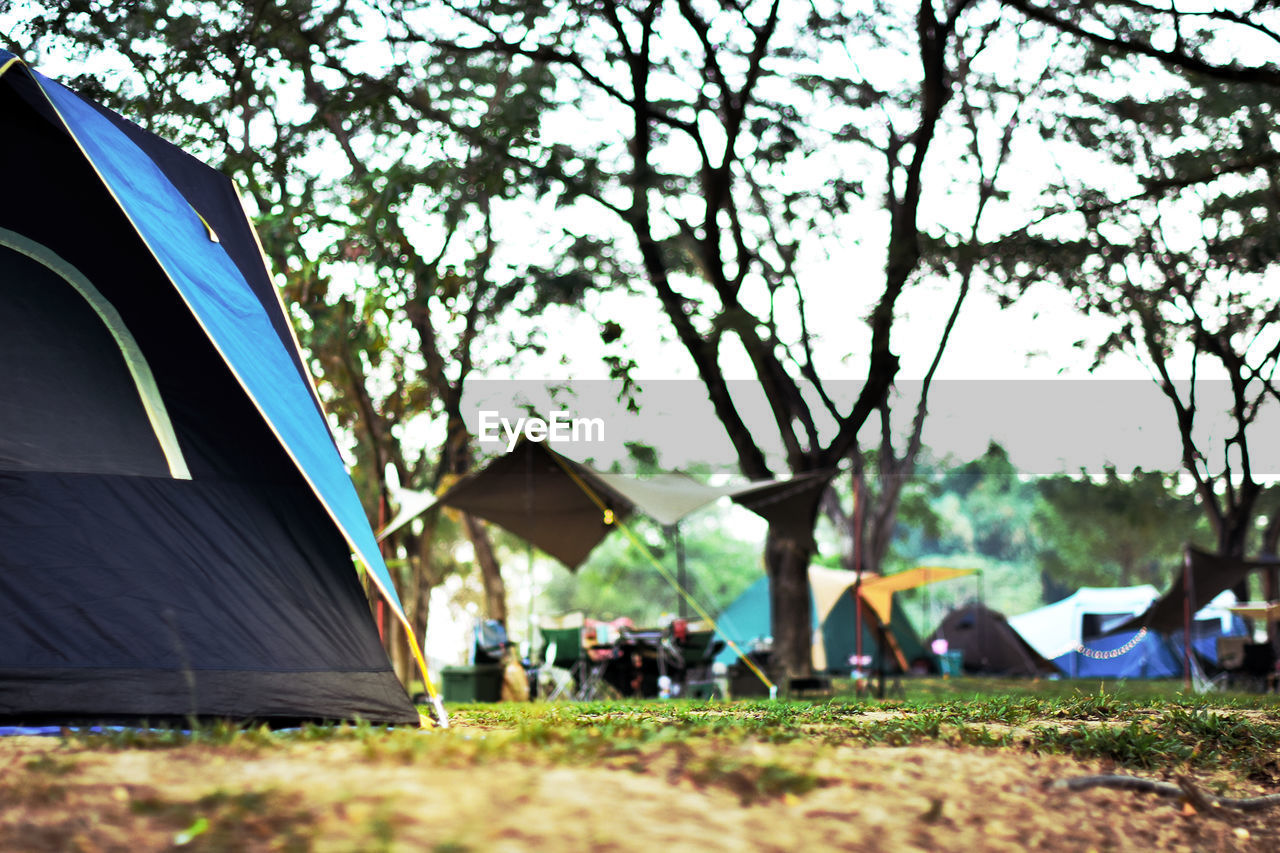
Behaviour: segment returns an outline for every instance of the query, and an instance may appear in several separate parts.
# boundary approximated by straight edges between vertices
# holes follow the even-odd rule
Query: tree
[[[555,612],[582,611],[596,618],[630,617],[638,626],[655,626],[662,615],[678,613],[681,605],[672,586],[624,536],[614,535],[605,540],[576,573],[558,572],[546,590],[546,603]],[[758,576],[758,553],[753,546],[727,535],[720,526],[723,520],[709,511],[705,517],[689,519],[681,523],[681,533],[690,580],[689,589],[701,606],[716,614],[738,597]],[[648,544],[651,554],[665,566],[674,578],[676,571],[674,549],[661,527],[642,521],[634,525],[635,533]]]
[[[996,254],[1004,278],[1025,283],[1044,277],[1072,290],[1082,310],[1111,320],[1113,331],[1097,351],[1097,364],[1121,351],[1142,359],[1169,402],[1181,442],[1183,469],[1193,482],[1221,555],[1239,557],[1247,553],[1264,489],[1255,469],[1250,440],[1263,407],[1280,401],[1274,379],[1280,354],[1280,300],[1264,283],[1280,256],[1276,187],[1279,161],[1274,131],[1277,91],[1268,85],[1266,66],[1249,71],[1232,60],[1211,68],[1185,58],[1203,57],[1214,43],[1213,32],[1165,31],[1176,38],[1178,61],[1155,55],[1178,70],[1174,75],[1149,58],[1152,36],[1128,34],[1124,45],[1089,38],[1075,85],[1061,91],[1061,114],[1045,127],[1046,138],[1075,144],[1074,158],[1094,157],[1092,168],[1077,168],[1052,191],[1041,221],[1008,239]]]
[[[388,499],[385,471],[394,467],[402,484],[432,488],[469,470],[473,452],[460,407],[464,385],[479,367],[514,357],[505,335],[536,348],[539,335],[520,316],[536,316],[549,302],[575,302],[572,280],[534,290],[529,278],[496,261],[505,214],[531,176],[472,140],[481,133],[500,136],[513,156],[528,146],[538,121],[527,110],[530,94],[553,83],[545,67],[491,69],[482,80],[474,68],[464,85],[481,87],[483,98],[450,76],[416,64],[399,43],[376,34],[414,4],[295,0],[243,4],[142,2],[126,4],[73,0],[32,6],[9,40],[34,58],[45,52],[96,70],[74,79],[73,84],[222,167],[244,188],[277,280],[293,311],[335,424],[353,438],[353,476],[376,525]],[[419,637],[424,635],[430,589],[455,564],[439,546],[433,521],[416,534],[405,528],[386,544],[402,597]],[[481,566],[489,615],[505,620],[505,591],[490,539],[482,523],[465,515],[460,521]],[[445,437],[437,453],[417,437],[423,417],[445,421]],[[409,676],[403,636],[391,630],[393,659],[403,678]],[[438,119],[452,107],[457,125],[446,128]]]
[[[1035,20],[1072,37],[1106,55],[1152,59],[1169,68],[1191,76],[1262,87],[1280,87],[1280,69],[1272,60],[1255,61],[1256,51],[1239,49],[1245,43],[1264,53],[1280,41],[1277,4],[1264,0],[1231,8],[1180,8],[1175,2],[1163,7],[1132,0],[1094,0],[1082,3],[1069,0],[1004,0],[1004,4]]]
[[[1174,477],[1164,473],[1136,470],[1122,477],[1114,466],[1106,466],[1102,478],[1057,476],[1043,479],[1038,484],[1041,499],[1033,516],[1040,567],[1048,590],[1055,586],[1060,598],[1080,586],[1124,586],[1148,583],[1162,589],[1168,584],[1173,570],[1181,566],[1183,548],[1189,541],[1203,546],[1208,534],[1206,522],[1192,495],[1178,494]]]
[[[843,4],[784,4],[776,0],[713,3],[649,0],[611,3],[446,1],[432,21],[406,19],[402,38],[434,44],[459,66],[481,59],[483,68],[530,62],[554,70],[558,86],[547,114],[558,115],[569,106],[594,120],[561,133],[545,121],[537,163],[558,188],[564,218],[588,209],[576,221],[601,249],[599,274],[645,282],[699,379],[747,477],[772,477],[765,436],[750,426],[725,377],[741,365],[757,380],[772,417],[768,439],[779,444],[788,471],[832,471],[856,449],[861,428],[884,404],[899,367],[891,338],[899,298],[921,269],[924,239],[920,214],[931,150],[960,117],[948,109],[966,60],[997,28],[998,21],[965,22],[972,0],[955,0],[941,9],[927,1],[910,10],[878,2],[866,12],[849,13]],[[822,337],[811,325],[811,302],[826,294],[806,278],[813,254],[853,243],[866,224],[854,221],[853,212],[876,217],[883,228],[883,273],[862,270],[840,283],[848,301],[866,306],[869,331],[865,376],[854,399],[841,402],[824,381],[822,364],[850,354],[852,348]],[[808,543],[774,528],[765,546],[774,617],[775,654],[783,674],[805,674],[809,667]],[[458,20],[456,31],[441,36],[442,20]]]
[[[923,379],[918,383],[913,416],[900,445],[893,426],[893,414],[909,402],[902,394],[896,401],[886,394],[877,410],[879,440],[869,449],[857,449],[852,454],[853,509],[847,512],[833,490],[824,495],[823,509],[836,527],[846,533],[841,563],[848,570],[882,573],[897,532],[897,524],[904,491],[913,478],[920,452],[932,385],[982,260],[981,241],[985,215],[991,203],[1006,194],[1000,183],[1001,173],[1010,156],[1015,135],[1023,121],[1023,110],[1049,80],[1053,66],[1047,64],[1039,79],[1031,79],[1022,90],[1000,79],[999,71],[986,71],[976,64],[996,29],[990,26],[978,30],[977,38],[957,40],[957,69],[951,74],[966,142],[958,164],[971,170],[975,197],[969,222],[958,231],[944,228],[940,234],[921,237],[928,247],[923,260],[939,280],[954,278],[957,282],[956,296]],[[991,93],[1004,92],[1004,104]]]

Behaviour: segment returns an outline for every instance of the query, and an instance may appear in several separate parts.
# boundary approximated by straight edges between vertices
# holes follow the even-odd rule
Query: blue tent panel
[[[1175,678],[1183,675],[1183,664],[1180,655],[1167,639],[1155,632],[1148,632],[1139,640],[1137,632],[1121,632],[1083,643],[1089,654],[1073,651],[1055,658],[1054,662],[1068,677],[1089,678]]]

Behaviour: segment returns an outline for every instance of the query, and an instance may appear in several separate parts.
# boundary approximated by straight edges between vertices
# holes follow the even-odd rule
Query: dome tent
[[[1001,675],[1031,676],[1057,674],[1057,668],[1027,643],[1007,621],[1004,615],[979,603],[974,602],[954,609],[948,613],[927,641],[930,645],[936,640],[945,640],[949,650],[962,652],[964,668],[967,672]]]
[[[853,591],[857,583],[857,573],[811,565],[808,570],[813,604],[812,623],[814,641],[812,656],[815,670],[845,675],[853,669],[851,661],[859,645],[857,606]],[[721,635],[744,650],[752,648],[768,637],[771,631],[771,609],[768,577],[762,577],[725,608],[717,619]],[[926,657],[927,653],[896,598],[887,598],[887,627],[891,648],[884,651],[883,664],[892,672],[905,672],[912,662]],[[863,655],[879,660],[878,632],[867,607],[861,622],[861,647]],[[733,649],[726,649],[717,657],[722,663],[731,664],[737,656]],[[864,573],[864,584],[880,576]]]
[[[354,550],[395,610],[403,615],[369,525],[331,436],[247,218],[230,181],[180,150],[35,72],[11,54],[0,50],[1,169],[8,203],[0,211],[0,345],[0,638],[0,719],[19,722],[217,717],[261,720],[352,719],[409,724],[419,718],[381,648],[350,553]]]

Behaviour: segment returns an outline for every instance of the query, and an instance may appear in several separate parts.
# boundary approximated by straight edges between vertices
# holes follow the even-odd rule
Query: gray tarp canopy
[[[401,509],[380,534],[382,538],[438,504],[461,510],[497,524],[575,570],[611,529],[592,493],[621,521],[638,511],[666,526],[726,495],[759,515],[789,536],[810,542],[820,496],[834,472],[814,472],[783,479],[710,487],[682,474],[667,473],[644,479],[598,472],[558,453],[545,443],[521,441],[513,450],[464,477],[434,501],[425,493],[402,489],[397,496]]]
[[[1190,568],[1191,590],[1191,609],[1193,613],[1223,592],[1231,588],[1255,571],[1272,568],[1280,568],[1280,563],[1255,561],[1210,554],[1192,546],[1187,546],[1185,553],[1186,564],[1183,571],[1179,572],[1169,590],[1153,603],[1147,611],[1117,626],[1112,631],[1133,630],[1143,627],[1157,632],[1166,633],[1182,629],[1184,625],[1187,575],[1186,567]]]

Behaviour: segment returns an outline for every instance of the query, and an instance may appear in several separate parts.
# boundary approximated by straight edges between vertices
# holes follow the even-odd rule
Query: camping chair
[[[1269,642],[1244,644],[1238,666],[1233,668],[1228,667],[1228,686],[1250,692],[1266,693],[1275,691],[1277,683],[1277,652]]]
[[[505,628],[502,623],[496,620],[484,620],[476,625],[474,643],[472,655],[474,663],[478,665],[489,664],[502,664],[505,660],[505,654],[508,643],[508,636]]]
[[[622,635],[617,626],[607,623],[597,623],[585,626],[582,630],[582,677],[579,682],[576,698],[585,701],[606,698],[612,688],[605,682],[605,676],[608,669],[621,655],[620,646],[623,640]],[[617,697],[616,688],[611,695]]]
[[[582,625],[569,627],[544,627],[540,629],[544,642],[543,665],[569,671],[569,677],[556,682],[548,699],[553,700],[567,696],[579,700],[599,699],[604,691],[604,677],[608,665],[616,655],[617,637],[610,633],[610,626]]]
[[[580,679],[583,655],[581,638],[582,626],[575,627],[542,627],[540,631],[544,644],[541,667],[549,674],[558,670],[568,670],[568,677],[553,678],[554,684],[547,698],[553,701],[572,691],[574,686]]]
[[[681,696],[695,698],[712,698],[720,691],[713,676],[713,666],[716,658],[725,647],[725,641],[719,638],[714,630],[708,629],[702,630],[700,626],[690,626],[687,631],[674,630],[669,650],[675,659],[676,666],[681,672]]]

